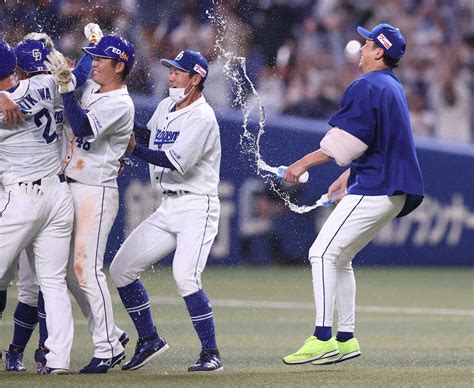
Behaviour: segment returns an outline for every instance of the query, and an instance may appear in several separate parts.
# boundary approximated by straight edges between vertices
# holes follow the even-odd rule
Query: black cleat
[[[193,372],[197,372],[201,371],[206,372],[210,372],[223,370],[223,365],[221,361],[219,351],[216,349],[211,349],[207,350],[202,350],[198,359],[195,364],[188,368],[188,371]]]
[[[151,360],[160,354],[166,351],[169,347],[165,340],[157,335],[145,338],[140,338],[137,342],[135,353],[129,362],[126,363],[122,368],[122,370],[134,370],[138,369],[142,367]]]

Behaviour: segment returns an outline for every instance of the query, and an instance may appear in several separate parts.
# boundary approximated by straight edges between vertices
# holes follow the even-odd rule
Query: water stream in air
[[[207,11],[208,17],[216,27],[217,31],[216,41],[214,47],[219,58],[225,62],[224,69],[224,73],[227,78],[235,89],[234,105],[239,107],[243,116],[243,120],[242,127],[243,131],[240,137],[240,145],[243,153],[253,156],[255,161],[255,168],[257,175],[261,176],[270,184],[270,188],[282,199],[287,207],[292,211],[302,214],[310,211],[322,205],[318,203],[309,206],[305,205],[298,205],[292,202],[289,194],[281,189],[274,178],[276,176],[265,170],[273,168],[262,159],[260,151],[260,142],[265,132],[265,107],[253,83],[247,74],[246,61],[245,57],[237,55],[233,52],[225,50],[224,43],[233,33],[229,31],[237,31],[219,10],[220,1],[214,1],[214,9]],[[254,96],[258,105],[258,130],[256,135],[249,130],[250,119],[249,118],[254,107],[249,105],[249,93]]]

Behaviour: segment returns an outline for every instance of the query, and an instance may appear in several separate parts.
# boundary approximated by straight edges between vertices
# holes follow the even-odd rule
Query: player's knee
[[[111,264],[109,271],[111,277],[114,283],[117,288],[124,287],[128,285],[134,281],[135,279],[132,272],[130,271],[125,271],[123,267],[117,263],[114,259]]]
[[[193,276],[189,276],[183,273],[177,273],[173,270],[173,275],[179,292],[182,297],[193,294],[199,291],[200,287],[199,288],[200,280]]]
[[[37,307],[38,301],[38,294],[28,292],[28,293],[19,294],[18,297],[18,301],[22,303],[33,307]]]

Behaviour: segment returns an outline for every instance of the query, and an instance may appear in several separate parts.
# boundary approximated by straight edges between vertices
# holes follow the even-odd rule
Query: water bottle
[[[288,167],[283,165],[277,168],[277,176],[283,178],[284,175]],[[305,183],[307,182],[309,178],[309,174],[307,170],[306,172],[302,174],[299,178],[299,183]]]
[[[326,193],[322,195],[318,201],[323,206],[327,207],[332,205],[344,195],[345,193],[334,192],[331,199],[328,198],[328,194]]]

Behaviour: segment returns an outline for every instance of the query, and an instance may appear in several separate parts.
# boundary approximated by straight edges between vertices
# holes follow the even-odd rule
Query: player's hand
[[[328,193],[328,198],[331,199],[334,197],[332,196],[337,194],[338,199],[333,202],[337,205],[344,196],[346,195],[347,191],[347,182],[349,174],[348,175],[349,170],[345,172],[329,186],[327,193]]]
[[[40,186],[32,183],[33,182],[22,183],[21,185],[24,189],[25,194],[28,195],[35,196],[42,195],[43,193]]]
[[[132,154],[136,146],[136,139],[135,134],[132,130],[132,134],[131,132],[129,143],[127,147],[127,151]]]
[[[3,121],[10,124],[21,122],[23,118],[22,117],[20,107],[13,101],[8,93],[0,93],[0,110],[3,115]]]
[[[289,166],[286,171],[284,176],[283,177],[284,180],[290,183],[299,183],[299,177],[307,171],[307,169],[298,161]]]
[[[47,54],[47,61],[44,62],[49,71],[53,74],[58,85],[60,93],[62,94],[71,92],[75,90],[75,84],[72,73],[68,65],[67,61],[62,54],[58,51],[54,50]]]
[[[103,34],[99,25],[95,23],[88,23],[84,28],[84,33],[87,40],[91,43],[97,44],[101,39],[103,36]]]
[[[54,44],[50,36],[45,33],[44,33],[33,32],[28,34],[23,37],[24,40],[38,40],[43,42],[50,50],[54,50]]]

